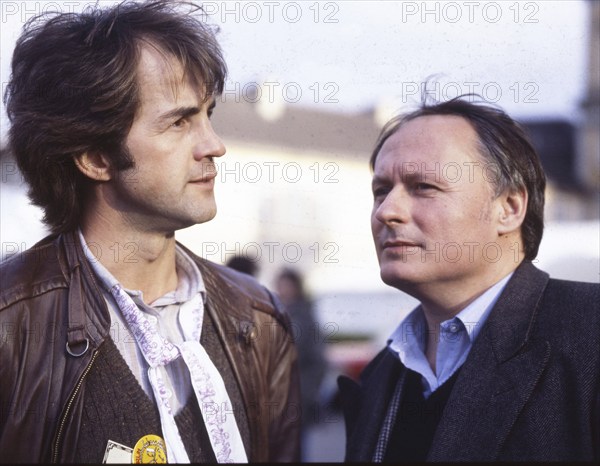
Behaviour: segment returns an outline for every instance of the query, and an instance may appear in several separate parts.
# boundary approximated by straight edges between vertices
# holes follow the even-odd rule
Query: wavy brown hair
[[[526,260],[533,260],[537,255],[544,228],[544,197],[546,178],[538,155],[522,127],[502,110],[488,104],[479,96],[471,94],[462,95],[444,102],[430,102],[424,93],[421,105],[418,109],[410,113],[396,116],[386,123],[380,134],[370,158],[370,165],[373,170],[378,155],[385,141],[396,132],[407,122],[423,116],[438,115],[447,115],[460,116],[470,123],[478,135],[480,156],[494,169],[494,176],[490,177],[495,189],[495,194],[499,195],[507,190],[515,191],[524,188],[528,194],[527,210],[521,229],[524,251]]]
[[[84,203],[86,179],[75,166],[74,157],[85,152],[101,153],[109,158],[115,171],[133,167],[133,162],[125,146],[125,140],[139,105],[139,89],[136,71],[142,42],[150,43],[166,54],[175,57],[182,65],[189,78],[205,89],[205,99],[222,92],[227,71],[221,50],[215,38],[215,29],[202,21],[200,8],[188,2],[162,0],[144,3],[127,1],[107,9],[88,8],[82,13],[46,13],[28,21],[16,45],[12,61],[12,74],[4,96],[4,100],[11,125],[9,132],[9,146],[29,187],[29,195],[33,203],[43,208],[45,222],[55,234],[78,227]]]

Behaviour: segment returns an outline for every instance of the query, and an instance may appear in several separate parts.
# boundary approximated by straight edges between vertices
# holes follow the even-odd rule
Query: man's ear
[[[528,194],[525,188],[523,187],[516,190],[507,190],[498,197],[499,202],[500,214],[498,220],[498,234],[501,235],[507,234],[518,230],[521,226],[524,220],[527,210]]]
[[[74,157],[74,161],[78,169],[87,177],[96,181],[107,181],[112,178],[111,171],[112,173],[110,162],[103,154],[95,152],[84,152]]]

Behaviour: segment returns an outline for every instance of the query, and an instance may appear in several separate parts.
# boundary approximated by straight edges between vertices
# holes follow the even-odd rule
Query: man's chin
[[[383,266],[380,270],[380,277],[385,284],[389,286],[393,287],[402,291],[412,282],[410,274],[405,271],[398,270],[397,268],[387,267]]]
[[[212,220],[216,217],[217,212],[217,208],[215,203],[211,204],[213,205],[203,206],[202,210],[198,212],[194,215],[193,224],[200,224],[208,222]]]
[[[216,207],[209,209],[203,210],[202,212],[198,212],[188,216],[178,218],[176,224],[171,225],[174,231],[185,229],[197,225],[206,223],[210,221],[215,218],[217,212]]]
[[[215,215],[211,215],[213,216],[206,216],[196,219],[197,220],[184,228],[195,226],[193,225],[201,225],[209,222],[214,219]]]

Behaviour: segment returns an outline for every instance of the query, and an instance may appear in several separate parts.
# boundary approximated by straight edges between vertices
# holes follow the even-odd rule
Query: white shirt
[[[512,275],[511,273],[491,287],[454,317],[441,323],[439,329],[431,330],[437,333],[439,338],[436,356],[436,373],[434,373],[426,357],[425,352],[429,329],[421,306],[417,307],[404,319],[391,336],[388,342],[389,348],[397,354],[400,360],[407,368],[419,373],[422,377],[423,393],[426,398],[452,376],[464,363],[471,349],[474,342],[502,291]]]

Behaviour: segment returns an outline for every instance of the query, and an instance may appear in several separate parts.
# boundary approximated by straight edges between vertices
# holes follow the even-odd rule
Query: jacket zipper
[[[90,370],[99,352],[97,349],[94,353],[90,362],[84,371],[77,384],[74,391],[70,397],[60,423],[56,438],[54,445],[54,450],[53,454],[52,463],[58,463],[59,446],[61,439],[65,423],[70,411],[72,405],[75,399],[86,376]]]

